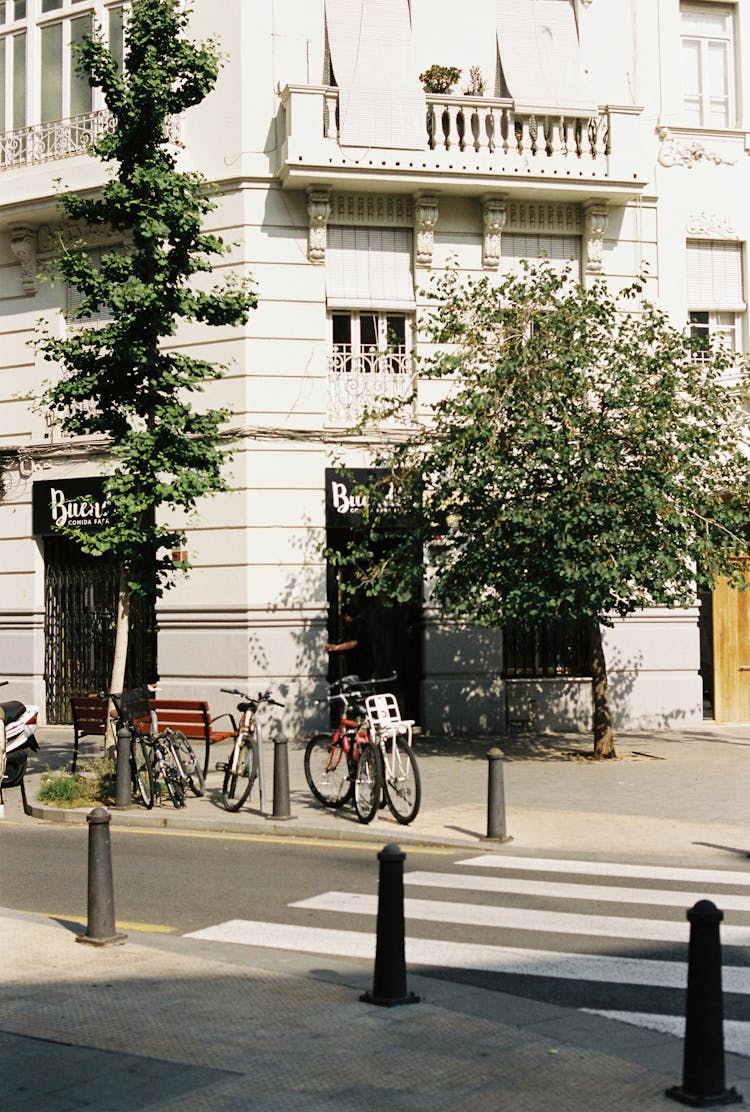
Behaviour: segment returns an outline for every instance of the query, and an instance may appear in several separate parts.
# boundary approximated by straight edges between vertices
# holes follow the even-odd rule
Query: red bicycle
[[[392,682],[395,676],[382,679],[362,681],[358,676],[345,676],[336,684],[342,689],[317,703],[342,704],[339,722],[334,731],[314,735],[307,744],[304,757],[304,769],[307,782],[315,798],[325,806],[334,809],[341,808],[351,799],[354,792],[357,766],[361,749],[370,742],[370,733],[365,705],[366,696],[374,692],[376,686]]]

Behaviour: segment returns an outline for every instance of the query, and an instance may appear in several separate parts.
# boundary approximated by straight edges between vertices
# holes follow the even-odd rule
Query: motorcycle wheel
[[[6,764],[5,774],[2,780],[2,789],[18,786],[25,775],[27,764],[27,753],[24,752],[17,755],[11,754],[7,757]]]

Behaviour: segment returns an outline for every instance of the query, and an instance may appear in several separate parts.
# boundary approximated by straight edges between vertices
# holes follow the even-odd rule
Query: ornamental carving
[[[307,208],[309,224],[308,235],[308,249],[307,253],[309,261],[315,265],[324,265],[326,257],[327,233],[327,226],[331,213],[330,192],[325,189],[308,189],[307,194]]]
[[[415,198],[415,261],[418,266],[431,267],[434,241],[434,232],[438,219],[438,196],[433,193],[420,193]]]
[[[59,252],[62,247],[70,248],[76,245],[81,245],[87,247],[95,247],[111,244],[121,244],[123,240],[123,233],[116,233],[109,227],[92,227],[82,222],[67,222],[57,225],[41,225],[38,230],[38,251],[40,256],[50,256]]]
[[[604,235],[608,222],[608,213],[607,204],[600,202],[595,202],[584,206],[585,220],[586,268],[588,273],[599,274],[603,272],[603,257]]]
[[[501,256],[502,232],[507,216],[506,202],[505,197],[498,197],[488,196],[482,198],[483,212],[483,267],[494,269],[498,267]]]
[[[661,165],[668,168],[680,166],[690,169],[697,164],[734,165],[736,160],[727,158],[718,152],[691,138],[681,141],[674,137],[667,127],[657,127],[656,131],[661,143],[658,160]]]
[[[713,239],[721,238],[732,239],[738,239],[737,231],[730,221],[718,214],[702,211],[688,215],[686,232],[689,237],[703,237]]]
[[[20,264],[22,285],[25,296],[32,296],[36,293],[37,261],[37,238],[35,229],[29,226],[18,226],[10,230],[10,249]]]

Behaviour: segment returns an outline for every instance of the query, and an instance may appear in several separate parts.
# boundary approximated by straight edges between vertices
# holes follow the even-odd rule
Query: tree
[[[601,282],[586,290],[544,261],[494,283],[487,278],[470,284],[450,270],[433,289],[436,305],[421,335],[433,347],[420,366],[421,379],[436,380],[438,395],[408,440],[387,444],[376,457],[384,477],[369,488],[365,528],[346,557],[357,569],[360,587],[381,597],[406,598],[423,578],[423,567],[408,558],[416,536],[428,558],[428,577],[434,597],[449,612],[478,625],[585,623],[590,653],[595,757],[615,756],[601,627],[646,606],[694,606],[697,589],[712,587],[719,575],[744,588],[748,530],[750,420],[742,402],[748,395],[748,368],[734,353],[675,329],[661,311],[642,300],[641,282],[614,299]],[[408,529],[393,517],[392,480],[396,479],[410,516]]]
[[[190,398],[221,371],[207,361],[165,347],[183,320],[214,326],[243,324],[257,301],[250,282],[231,279],[205,290],[198,276],[211,271],[212,259],[230,250],[218,236],[203,232],[203,220],[214,206],[202,175],[178,170],[169,135],[172,122],[206,97],[216,83],[220,63],[213,42],[194,43],[185,36],[190,12],[177,0],[134,0],[125,31],[125,61],[121,70],[96,33],[81,45],[76,65],[93,87],[100,87],[113,122],[112,131],[92,144],[92,153],[113,168],[98,197],[61,194],[60,207],[68,220],[121,241],[123,246],[103,250],[100,262],[87,250],[85,237],[70,245],[61,233],[57,274],[83,296],[75,317],[82,322],[105,310],[110,319],[104,324],[75,326],[64,339],[43,331],[37,342],[45,358],[59,367],[59,377],[46,389],[43,402],[67,434],[103,436],[114,465],[105,485],[109,508],[108,524],[94,535],[71,531],[85,552],[111,557],[119,568],[118,614],[111,691],[123,690],[130,604],[133,595],[160,596],[187,567],[172,561],[171,551],[185,547],[184,531],[173,523],[172,510],[193,511],[202,497],[226,488],[222,472],[221,427],[228,415],[220,409],[193,409]]]

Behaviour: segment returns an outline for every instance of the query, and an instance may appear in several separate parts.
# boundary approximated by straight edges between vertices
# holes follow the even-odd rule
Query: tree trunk
[[[592,674],[592,690],[594,741],[594,757],[599,759],[616,757],[612,727],[606,663],[601,634],[601,627],[598,619],[591,619],[589,627]]]
[[[122,692],[124,688],[126,663],[128,647],[131,592],[128,582],[127,569],[121,565],[119,573],[115,643],[110,684],[110,691],[116,694]],[[114,757],[116,744],[116,731],[115,720],[109,713],[107,734],[105,746],[105,756]],[[115,709],[110,705],[110,711]]]

